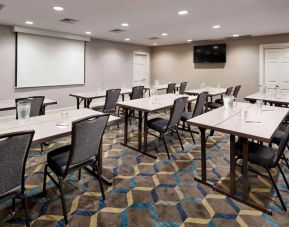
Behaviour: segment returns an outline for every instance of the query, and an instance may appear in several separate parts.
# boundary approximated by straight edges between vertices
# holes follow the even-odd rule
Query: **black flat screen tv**
[[[225,63],[226,61],[226,44],[213,44],[215,45],[210,45],[194,46],[194,63]]]

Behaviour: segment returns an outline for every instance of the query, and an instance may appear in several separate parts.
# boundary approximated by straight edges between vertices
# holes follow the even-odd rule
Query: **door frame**
[[[268,49],[278,49],[289,48],[289,43],[278,43],[274,44],[263,44],[259,46],[259,84],[260,86],[264,86],[265,84],[265,50]]]
[[[152,84],[151,83],[151,68],[150,53],[148,52],[142,52],[137,51],[133,52],[133,57],[132,62],[133,66],[132,75],[133,73],[132,78],[132,85],[134,82],[134,64],[135,56],[138,55],[142,55],[146,56],[146,64],[147,62],[146,66],[147,76],[148,85]]]

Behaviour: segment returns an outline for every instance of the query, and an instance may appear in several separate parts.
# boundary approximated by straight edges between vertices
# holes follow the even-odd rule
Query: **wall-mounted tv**
[[[194,46],[194,63],[225,63],[226,61],[226,44],[213,44],[215,45],[210,45]]]

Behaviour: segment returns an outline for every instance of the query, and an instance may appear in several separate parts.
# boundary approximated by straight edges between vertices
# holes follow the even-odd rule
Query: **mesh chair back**
[[[234,87],[231,87],[227,88],[227,89],[225,93],[225,95],[231,95],[233,88]]]
[[[30,113],[30,117],[38,116],[43,114],[43,104],[45,97],[43,96],[34,96],[32,97],[31,97],[15,99],[16,107],[16,119],[18,119],[17,103],[20,101],[29,101],[31,104]]]
[[[194,110],[192,118],[193,117],[195,117],[200,115],[203,114],[204,107],[206,102],[208,98],[208,92],[203,92],[198,95],[198,96]]]
[[[240,92],[241,85],[239,85],[235,87],[233,94],[234,98],[237,98],[238,96],[239,90]]]
[[[171,112],[170,118],[167,127],[167,129],[173,127],[177,125],[181,119],[181,117],[185,109],[188,99],[188,97],[182,97],[175,99],[172,111]]]
[[[68,164],[66,166],[66,173],[68,172],[70,165],[75,165],[83,163],[98,155],[99,150],[101,143],[103,135],[109,116],[109,114],[102,115],[96,115],[87,117],[72,123],[72,143],[71,141],[72,146],[70,156],[68,160]]]
[[[167,92],[167,94],[171,93],[175,93],[175,91],[176,83],[171,83],[169,84],[168,85],[166,94]]]
[[[289,126],[287,126],[287,128],[279,145],[278,151],[273,163],[275,163],[272,165],[276,166],[281,158],[285,150],[289,140]]]
[[[184,94],[187,84],[187,82],[182,82],[180,86],[179,94]]]
[[[131,100],[143,98],[144,90],[144,86],[136,86],[132,88]]]
[[[28,154],[31,144],[34,133],[34,131],[22,131],[24,132],[19,132],[1,135],[0,136],[0,173],[1,171],[0,178],[0,195],[13,189],[17,187],[21,186],[22,193],[24,189],[24,184],[25,166]]]
[[[106,91],[106,95],[105,104],[103,110],[104,113],[114,113],[115,111],[117,101],[118,101],[121,90],[122,89],[110,89],[112,90],[108,90]]]

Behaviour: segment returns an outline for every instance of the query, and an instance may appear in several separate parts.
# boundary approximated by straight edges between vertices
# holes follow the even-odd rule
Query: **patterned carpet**
[[[250,200],[274,210],[273,216],[269,216],[215,192],[205,186],[194,181],[194,176],[200,176],[200,144],[198,135],[196,135],[196,145],[192,145],[192,141],[190,135],[186,133],[181,134],[185,145],[185,151],[182,151],[176,136],[170,137],[170,146],[171,160],[167,159],[163,144],[153,137],[149,137],[149,150],[158,153],[158,159],[154,160],[119,145],[123,138],[123,124],[119,131],[115,125],[107,129],[104,139],[104,175],[113,179],[113,186],[109,187],[105,185],[106,201],[101,200],[100,190],[97,180],[83,170],[81,182],[77,180],[77,173],[70,175],[65,185],[65,197],[69,215],[69,226],[147,226],[183,226],[187,227],[192,226],[289,226],[289,213],[284,213],[277,196],[269,181],[250,173],[250,183],[251,187]],[[67,144],[71,138],[67,137],[53,142],[41,153],[38,145],[32,148],[27,165],[26,187],[29,195],[29,209],[32,221],[32,226],[64,226],[59,192],[52,182],[48,182],[48,191],[46,199],[41,197],[43,178],[43,171],[47,152],[57,147]],[[213,137],[208,140],[207,148],[208,156],[208,180],[217,183],[220,187],[228,190],[229,176],[229,150],[228,136],[216,132]],[[15,214],[11,215],[11,200],[5,200],[0,205],[0,226],[24,226],[24,214],[22,204],[18,201]],[[274,175],[278,181],[278,186],[281,190],[285,203],[289,204],[289,194],[279,172],[275,171]],[[134,120],[129,133],[131,144],[136,144],[137,125]],[[240,169],[237,169],[237,193],[241,193],[238,189],[241,185]],[[286,166],[282,167],[289,180],[289,171]]]

